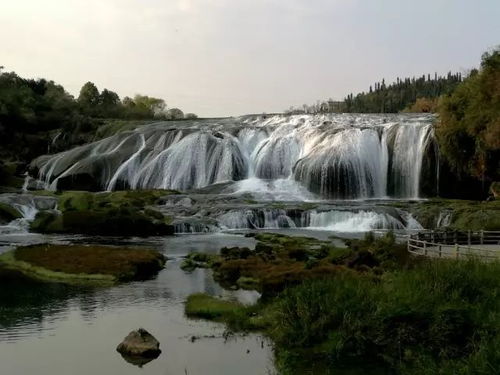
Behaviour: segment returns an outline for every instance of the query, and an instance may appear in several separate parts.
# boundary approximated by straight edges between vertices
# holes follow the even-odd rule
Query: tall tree
[[[100,96],[99,91],[95,85],[95,84],[91,82],[86,82],[82,87],[78,98],[78,102],[81,107],[83,111],[87,112],[90,114],[94,114],[97,112],[96,109],[99,104],[100,100]]]

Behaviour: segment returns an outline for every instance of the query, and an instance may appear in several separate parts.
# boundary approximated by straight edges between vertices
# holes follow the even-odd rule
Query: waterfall
[[[429,143],[434,137],[431,115],[385,115],[330,114],[325,115],[270,116],[264,119],[259,116],[246,116],[235,118],[158,123],[141,126],[134,130],[117,134],[108,138],[53,155],[40,157],[32,162],[31,170],[36,172],[46,189],[75,189],[100,190],[161,188],[184,190],[204,188],[215,184],[241,182],[240,188],[260,188],[264,185],[278,185],[294,191],[289,199],[294,199],[301,188],[303,196],[331,199],[355,199],[392,197],[405,198],[419,198],[422,163]]]
[[[393,126],[389,128],[389,132],[394,131],[394,136],[392,166],[392,174],[395,184],[395,196],[406,198],[419,198],[420,178],[423,154],[430,137],[434,135],[431,133],[432,125],[424,123],[411,126],[396,127],[393,131]]]
[[[221,228],[226,229],[266,229],[289,228],[300,228],[341,232],[364,232],[377,229],[398,230],[407,230],[422,229],[421,225],[408,213],[404,211],[397,211],[392,214],[387,212],[378,212],[370,210],[338,210],[340,209],[322,211],[312,210],[296,210],[276,208],[242,210],[234,209],[224,213],[216,218]]]
[[[41,210],[48,210],[56,208],[57,199],[52,197],[40,196],[34,196],[27,194],[0,194],[0,202],[13,208],[18,211],[21,217],[10,222],[5,225],[0,225],[0,235],[23,233],[28,233],[30,222],[34,220],[37,213]]]

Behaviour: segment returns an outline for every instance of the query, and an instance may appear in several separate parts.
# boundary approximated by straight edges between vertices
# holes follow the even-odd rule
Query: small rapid
[[[37,213],[42,210],[56,209],[57,201],[55,198],[43,196],[36,196],[28,194],[0,194],[0,202],[14,210],[19,217],[9,222],[0,224],[0,236],[15,235],[28,233],[30,223],[34,220]]]

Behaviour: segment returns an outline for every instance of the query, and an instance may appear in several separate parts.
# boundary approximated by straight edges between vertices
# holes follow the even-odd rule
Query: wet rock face
[[[125,358],[143,358],[152,359],[156,358],[160,355],[161,351],[159,348],[160,343],[148,332],[144,328],[139,328],[138,330],[130,332],[118,346],[116,350]]]

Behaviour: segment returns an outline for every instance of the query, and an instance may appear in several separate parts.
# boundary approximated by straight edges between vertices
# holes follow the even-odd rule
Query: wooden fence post
[[[470,247],[471,243],[471,230],[468,230],[468,244]]]
[[[439,257],[443,256],[442,255],[442,245],[440,244],[438,248],[439,248]]]
[[[483,245],[484,237],[484,232],[482,229],[480,232],[480,244]]]
[[[459,245],[457,244],[455,244],[455,247],[456,259],[459,259]]]
[[[427,256],[427,251],[426,242],[424,242],[424,255]]]

